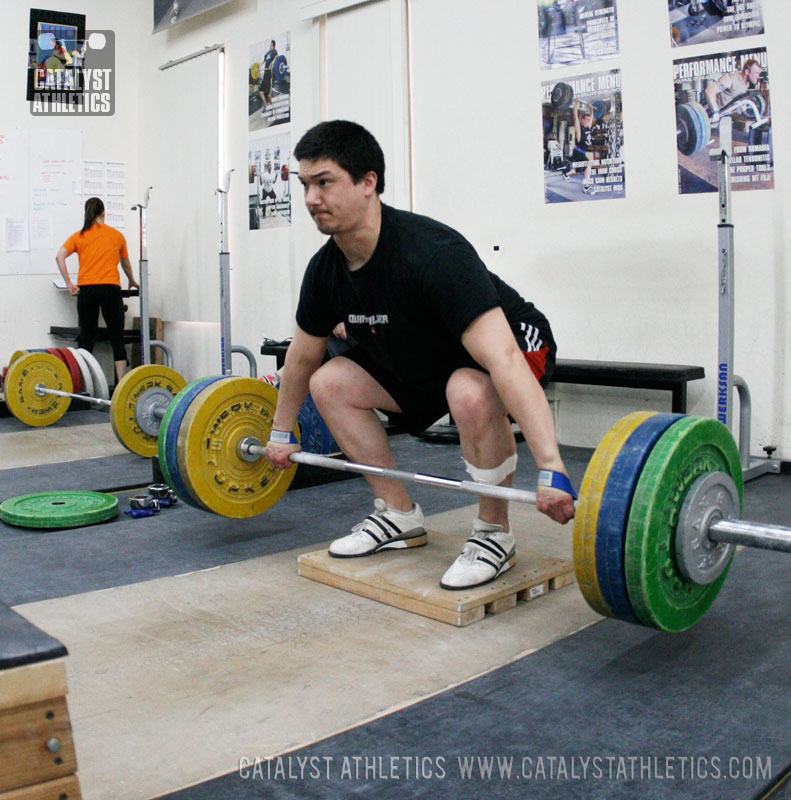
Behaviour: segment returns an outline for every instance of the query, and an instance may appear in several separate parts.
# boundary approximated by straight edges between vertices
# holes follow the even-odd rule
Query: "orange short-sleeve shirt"
[[[124,236],[117,230],[107,225],[96,223],[83,234],[78,231],[67,239],[63,246],[69,255],[76,252],[79,259],[77,286],[101,284],[121,285],[118,268],[119,260],[128,257],[127,245]]]

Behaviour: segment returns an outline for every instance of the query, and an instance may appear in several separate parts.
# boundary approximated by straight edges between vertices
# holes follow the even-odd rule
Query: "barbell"
[[[666,631],[683,631],[698,621],[714,601],[726,577],[737,544],[791,553],[791,529],[740,520],[743,488],[739,450],[728,430],[716,420],[668,413],[637,412],[624,417],[609,430],[593,454],[582,481],[573,530],[573,554],[577,582],[588,604],[603,615]],[[288,489],[298,463],[386,478],[535,505],[536,493],[357,463],[299,451],[290,456],[293,468],[274,470],[263,457],[277,403],[277,388],[252,378],[210,377],[192,383],[177,394],[161,422],[158,444],[160,466],[167,481],[184,503],[232,518],[251,517],[272,507]]]
[[[704,148],[712,138],[712,121],[703,105],[695,101],[691,101],[676,106],[677,147],[682,154],[690,156]],[[734,99],[719,111],[720,117],[742,114],[752,119],[750,130],[756,129],[767,122],[765,115],[767,108],[766,99],[758,91],[751,91]]]
[[[159,427],[167,407],[186,382],[176,371],[164,365],[142,365],[127,372],[119,382],[110,400],[74,393],[71,373],[64,362],[50,353],[30,352],[13,358],[4,383],[4,394],[7,407],[14,416],[25,424],[38,427],[54,424],[66,413],[72,399],[81,400],[98,409],[109,411],[112,429],[120,442],[133,453],[148,458],[156,456]]]
[[[127,372],[119,382],[110,400],[73,392],[72,371],[64,368],[64,362],[50,353],[34,351],[16,351],[12,356],[4,387],[6,404],[13,416],[28,425],[39,427],[54,424],[66,413],[72,399],[88,403],[97,410],[109,411],[111,426],[118,440],[131,452],[150,459],[158,454],[158,435],[162,421],[172,400],[186,384],[184,378],[172,369],[162,365],[142,365]],[[309,394],[299,412],[298,423],[304,450],[317,453],[329,453],[337,450],[337,446]],[[260,379],[277,384],[277,376]]]

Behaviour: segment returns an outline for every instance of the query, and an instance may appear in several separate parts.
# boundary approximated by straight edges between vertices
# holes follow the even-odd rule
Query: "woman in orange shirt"
[[[100,308],[106,324],[113,353],[117,382],[126,373],[127,357],[123,338],[124,324],[124,311],[118,267],[119,261],[128,279],[129,288],[140,288],[133,273],[124,236],[117,230],[105,224],[105,208],[101,199],[93,197],[85,202],[85,215],[83,228],[68,238],[56,255],[56,262],[71,295],[76,295],[79,327],[78,345],[92,353],[95,342]],[[79,265],[77,285],[72,284],[66,265],[66,258],[74,252],[78,253]]]

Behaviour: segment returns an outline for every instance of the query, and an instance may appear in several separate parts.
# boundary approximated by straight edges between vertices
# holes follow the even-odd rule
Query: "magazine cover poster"
[[[289,166],[291,154],[290,133],[266,136],[249,142],[248,166],[249,230],[257,230],[289,225],[291,221],[291,203]]]
[[[290,33],[285,33],[264,40],[251,46],[249,52],[248,79],[248,100],[249,132],[258,131],[274,125],[290,122]]]
[[[593,62],[618,56],[619,48],[616,0],[537,0],[539,43],[541,68],[545,70]]]
[[[685,46],[724,40],[765,33],[761,0],[668,0],[671,45],[676,46]]]
[[[620,69],[542,83],[543,156],[545,195],[546,203],[585,201],[619,198],[625,197],[625,177],[623,157],[623,127]]]
[[[732,127],[732,154],[730,170],[732,190],[769,189],[774,187],[771,108],[767,54],[765,48],[715,54],[673,61],[679,194],[718,191],[718,161],[710,159],[710,151],[720,146],[720,124],[729,117]]]

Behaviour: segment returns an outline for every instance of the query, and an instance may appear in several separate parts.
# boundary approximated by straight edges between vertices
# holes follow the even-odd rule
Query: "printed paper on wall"
[[[545,199],[547,203],[568,202],[620,198],[625,196],[625,177],[623,157],[623,127],[620,70],[610,70],[542,84],[543,161],[544,167]]]
[[[733,190],[770,189],[774,187],[771,110],[767,53],[765,48],[702,56],[674,61],[674,74],[679,194],[717,191],[717,162],[710,159],[710,151],[720,146],[719,130],[722,119],[728,116],[732,123],[732,143],[731,178]]]

